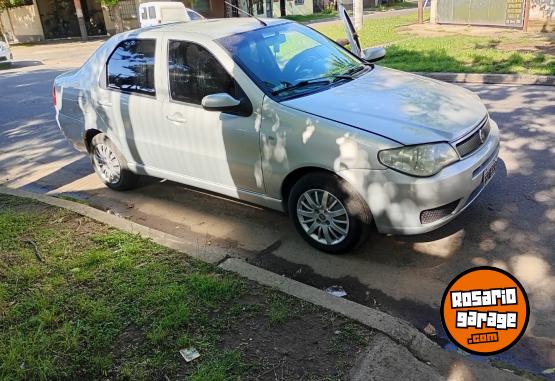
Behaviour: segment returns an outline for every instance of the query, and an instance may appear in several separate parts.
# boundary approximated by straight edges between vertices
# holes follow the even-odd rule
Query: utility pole
[[[523,32],[527,32],[528,30],[528,25],[530,9],[530,0],[524,0],[525,2],[524,6],[523,23],[523,29],[522,27]]]
[[[354,22],[354,26],[357,31],[362,29],[363,25],[363,0],[353,0],[353,6]]]
[[[81,0],[74,0],[74,4],[75,8],[81,35],[81,39],[84,41],[87,41],[88,37],[83,13],[81,4]]]
[[[421,24],[423,23],[424,4],[424,0],[418,0],[418,23]]]

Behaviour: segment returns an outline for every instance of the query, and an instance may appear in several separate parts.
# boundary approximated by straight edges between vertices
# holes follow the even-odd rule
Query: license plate
[[[482,182],[485,184],[487,184],[493,177],[496,171],[496,164],[497,160],[495,160],[483,173],[483,177]]]

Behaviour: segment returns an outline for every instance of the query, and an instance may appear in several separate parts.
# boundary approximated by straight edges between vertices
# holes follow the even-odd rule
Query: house
[[[8,9],[0,14],[0,29],[4,31],[9,41],[22,43],[65,38],[80,37],[81,33],[75,5],[80,4],[86,30],[88,36],[100,36],[113,34],[120,30],[129,30],[139,27],[138,10],[139,4],[150,0],[120,0],[117,6],[109,8],[101,5],[99,0],[24,0],[24,5]],[[245,11],[260,17],[279,17],[287,15],[301,15],[312,14],[314,9],[313,0],[228,0],[234,5]],[[187,7],[195,10],[208,18],[239,17],[247,16],[226,4],[224,0],[181,0]]]

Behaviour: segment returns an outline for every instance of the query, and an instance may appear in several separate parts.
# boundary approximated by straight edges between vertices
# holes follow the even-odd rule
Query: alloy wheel
[[[108,145],[104,144],[97,144],[94,149],[93,156],[93,160],[94,164],[97,168],[100,175],[104,181],[110,184],[115,184],[120,181],[121,173],[121,167],[118,159],[116,155]]]
[[[347,236],[349,232],[349,218],[346,209],[336,196],[325,190],[319,189],[312,189],[303,193],[299,198],[297,204],[297,216],[301,226],[304,230],[311,238],[320,243],[326,245],[334,245],[343,241]]]

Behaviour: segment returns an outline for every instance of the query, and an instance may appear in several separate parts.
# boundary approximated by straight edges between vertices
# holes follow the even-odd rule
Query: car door
[[[121,41],[108,58],[106,65],[101,87],[98,93],[97,103],[100,117],[107,120],[108,136],[113,139],[130,164],[139,170],[151,166],[156,166],[160,164],[160,160],[154,137],[155,127],[159,122],[161,115],[157,94],[156,76],[157,65],[155,65],[157,42],[155,38],[133,39]]]
[[[167,66],[166,76],[168,92],[167,98],[163,100],[163,115],[164,133],[159,136],[164,146],[163,152],[166,169],[189,179],[189,183],[217,191],[211,185],[222,186],[229,189],[237,189],[260,193],[264,191],[260,166],[259,131],[257,127],[257,110],[262,102],[262,96],[249,98],[227,68],[204,46],[198,43],[168,36],[165,40],[165,50]],[[210,111],[202,107],[202,100],[206,95],[226,93],[250,107],[251,112],[234,112]]]
[[[351,19],[347,12],[346,8],[342,4],[338,4],[338,13],[343,23],[351,51],[358,57],[362,57],[362,50],[358,34],[355,29]]]

